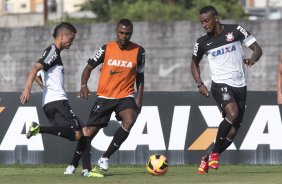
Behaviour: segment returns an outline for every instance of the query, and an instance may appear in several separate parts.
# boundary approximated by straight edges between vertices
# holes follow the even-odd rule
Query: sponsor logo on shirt
[[[245,30],[247,29],[242,28],[244,27],[238,26],[237,29],[238,30],[243,34],[246,39],[249,35],[247,31]]]
[[[122,71],[116,71],[110,70],[110,75],[118,74],[124,72]]]
[[[217,50],[212,52],[211,55],[215,57],[225,54],[231,52],[236,51],[236,49],[235,45],[233,45],[223,48],[221,48]]]
[[[199,43],[196,43],[194,46],[194,50],[193,55],[197,56],[198,49]]]
[[[102,57],[100,56],[106,51],[102,49],[102,46],[92,59],[96,61],[100,58],[98,57]]]
[[[49,64],[50,65],[58,56],[59,55],[55,52],[50,56],[52,57],[47,57],[45,61],[45,63]]]
[[[107,62],[109,66],[116,66],[123,67],[132,68],[132,62],[130,61],[121,60],[109,59],[108,62]]]

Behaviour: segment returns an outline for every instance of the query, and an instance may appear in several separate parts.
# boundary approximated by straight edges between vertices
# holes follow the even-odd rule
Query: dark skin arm
[[[262,54],[262,50],[260,46],[259,46],[257,42],[254,42],[254,43],[249,46],[249,47],[253,52],[251,56],[251,58],[246,58],[244,59],[244,63],[249,67],[250,67],[256,63],[260,58]]]
[[[78,93],[77,97],[80,98],[86,98],[87,100],[89,94],[89,90],[87,84],[88,81],[90,77],[90,75],[92,71],[98,64],[94,67],[89,64],[87,64],[84,69],[81,77],[81,88],[79,92]]]
[[[197,83],[203,82],[202,81],[200,74],[200,69],[199,65],[200,61],[196,61],[196,60],[192,58],[191,69],[192,75],[194,79],[196,82]],[[209,96],[207,86],[206,88],[205,84],[202,84],[199,88],[199,92],[203,95],[207,97]]]
[[[144,84],[144,73],[137,73],[136,80],[137,94],[135,98],[135,101],[137,105],[138,109],[138,113],[142,112],[141,111],[143,98]]]

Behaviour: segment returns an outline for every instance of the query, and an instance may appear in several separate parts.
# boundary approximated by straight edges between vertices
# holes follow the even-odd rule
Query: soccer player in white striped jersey
[[[224,118],[219,126],[215,142],[211,152],[202,158],[198,173],[203,174],[208,173],[209,168],[218,169],[219,165],[219,155],[231,145],[240,127],[245,110],[247,88],[245,78],[245,66],[250,67],[256,63],[260,58],[262,54],[262,50],[256,41],[255,37],[248,32],[244,27],[234,24],[220,24],[219,17],[217,10],[211,6],[205,6],[200,11],[200,20],[204,29],[207,33],[198,39],[194,47],[194,50],[192,58],[191,69],[192,74],[200,93],[207,97],[209,96],[207,87],[206,87],[201,78],[199,64],[205,54],[210,65],[212,83],[211,86],[211,92],[218,106],[222,112]],[[249,48],[253,51],[251,57],[245,57],[243,51],[242,44]]]

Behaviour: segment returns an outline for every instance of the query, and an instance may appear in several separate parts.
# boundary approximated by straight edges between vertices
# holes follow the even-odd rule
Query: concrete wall
[[[145,81],[145,90],[150,91],[193,91],[197,90],[190,71],[190,65],[194,42],[203,32],[202,25],[198,22],[184,22],[162,23],[155,23],[139,22],[134,23],[134,32],[132,40],[142,45],[146,49],[147,59],[146,57]],[[0,28],[0,91],[21,91],[24,87],[28,72],[31,67],[41,55],[43,51],[52,41],[52,34],[54,27],[23,27],[19,28]],[[278,20],[272,21],[267,20],[263,21],[240,21],[240,24],[247,28],[257,39],[263,50],[263,55],[260,61],[256,65],[251,68],[246,69],[248,85],[248,90],[269,91],[276,90],[276,74],[279,53],[282,49],[282,31],[282,21]],[[111,24],[94,24],[92,25],[77,25],[78,33],[73,46],[68,50],[62,51],[62,57],[65,67],[66,82],[65,87],[67,91],[77,91],[80,87],[80,76],[88,58],[94,55],[98,48],[107,41],[115,38],[115,25]],[[204,81],[209,81],[209,69],[205,58],[201,64],[202,77]],[[96,88],[99,71],[98,67],[92,74],[89,84],[91,90],[95,90]],[[34,84],[33,91],[40,91],[40,89]],[[246,57],[250,56],[250,52],[247,48]],[[234,21],[224,21],[230,23],[234,23]],[[165,72],[170,68],[172,72]]]

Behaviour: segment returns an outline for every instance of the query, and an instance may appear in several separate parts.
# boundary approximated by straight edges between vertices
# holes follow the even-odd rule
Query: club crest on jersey
[[[234,40],[233,32],[229,32],[225,35],[226,37],[226,41],[228,41],[229,42]]]

